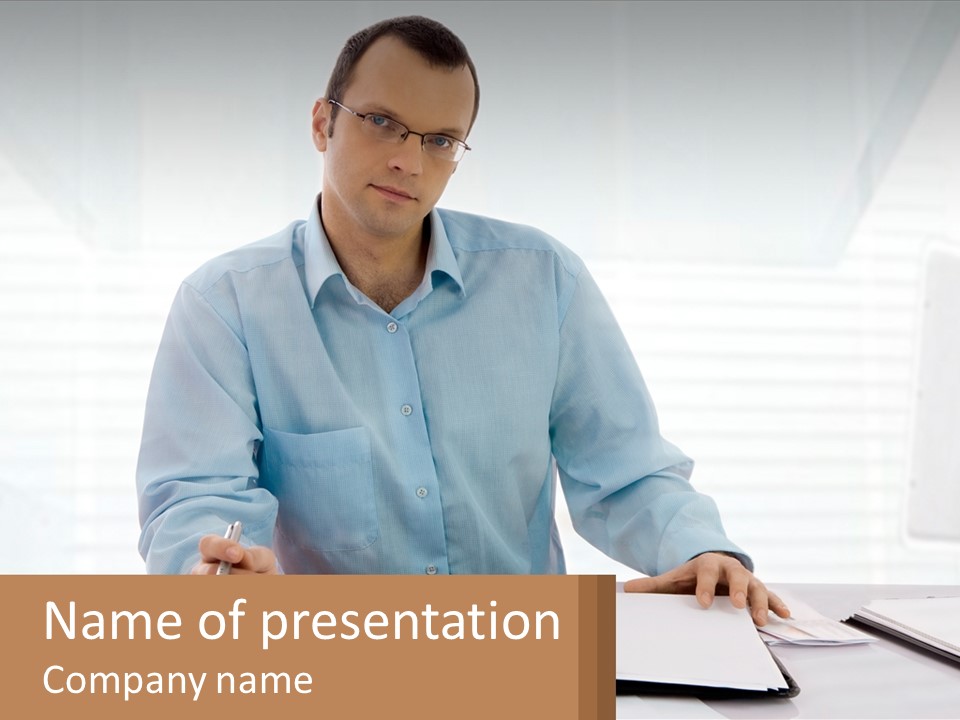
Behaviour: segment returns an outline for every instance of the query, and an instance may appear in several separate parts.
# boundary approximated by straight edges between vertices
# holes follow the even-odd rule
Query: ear
[[[312,112],[311,133],[314,145],[319,152],[324,152],[326,149],[328,136],[327,131],[330,120],[330,111],[331,107],[325,98],[320,98],[315,102]]]

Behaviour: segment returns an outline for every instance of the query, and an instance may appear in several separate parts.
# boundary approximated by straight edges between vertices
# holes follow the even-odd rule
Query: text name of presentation
[[[436,610],[429,602],[420,610],[398,610],[388,613],[377,609],[361,613],[355,610],[345,610],[337,614],[327,610],[299,610],[288,613],[280,610],[261,611],[259,629],[262,649],[267,650],[272,642],[288,638],[295,640],[310,636],[319,640],[354,640],[362,638],[372,640],[433,640],[560,639],[560,622],[556,612],[548,610],[529,613],[519,610],[498,613],[496,600],[491,600],[487,609],[481,609],[474,603],[465,613],[458,610]],[[181,616],[174,610],[163,611],[155,618],[148,611],[112,610],[109,614],[94,610],[83,611],[78,622],[76,602],[72,600],[64,610],[54,600],[46,603],[46,639],[51,640],[59,635],[70,640],[80,638],[85,640],[152,639],[154,635],[163,640],[180,640],[183,623]],[[216,640],[226,636],[235,640],[239,639],[247,602],[246,598],[237,598],[226,612],[211,609],[200,616],[196,629],[204,640]]]

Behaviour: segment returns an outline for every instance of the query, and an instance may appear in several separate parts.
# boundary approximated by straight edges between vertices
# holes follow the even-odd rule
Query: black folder
[[[880,633],[896,639],[915,648],[919,648],[955,663],[960,663],[960,653],[941,648],[911,634],[861,615],[856,614],[843,621],[851,625],[857,626],[873,634]]]
[[[616,679],[616,695],[672,695],[693,696],[703,699],[738,699],[778,697],[783,698],[792,698],[799,694],[800,688],[777,656],[771,650],[770,652],[787,684],[787,688],[772,688],[764,691],[734,688],[679,684]]]

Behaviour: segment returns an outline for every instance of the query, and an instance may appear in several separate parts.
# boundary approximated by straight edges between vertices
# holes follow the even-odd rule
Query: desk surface
[[[715,700],[703,701],[691,698],[641,698],[618,696],[617,701],[617,718],[623,720],[638,718],[907,718],[960,718],[960,665],[919,650],[900,642],[877,635],[880,639],[878,643],[840,647],[803,647],[777,646],[773,649],[800,686],[802,692],[793,699]],[[960,586],[859,585],[780,584],[771,586],[776,593],[781,591],[810,605],[826,616],[839,621],[870,600],[888,597],[916,597],[960,595]]]

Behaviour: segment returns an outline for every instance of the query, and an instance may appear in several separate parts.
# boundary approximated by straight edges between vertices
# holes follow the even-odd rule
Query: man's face
[[[321,101],[314,107],[313,136],[316,147],[325,154],[323,186],[323,223],[330,237],[341,239],[359,234],[386,241],[419,236],[423,219],[437,203],[456,165],[423,152],[420,135],[409,134],[403,143],[393,144],[373,138],[362,129],[360,119],[341,109],[337,113],[333,135],[327,136],[332,105]],[[451,70],[431,67],[422,57],[395,38],[387,37],[374,41],[355,66],[353,76],[340,102],[361,114],[374,113],[384,115],[419,133],[439,133],[465,140],[473,113],[474,85],[468,67]]]

